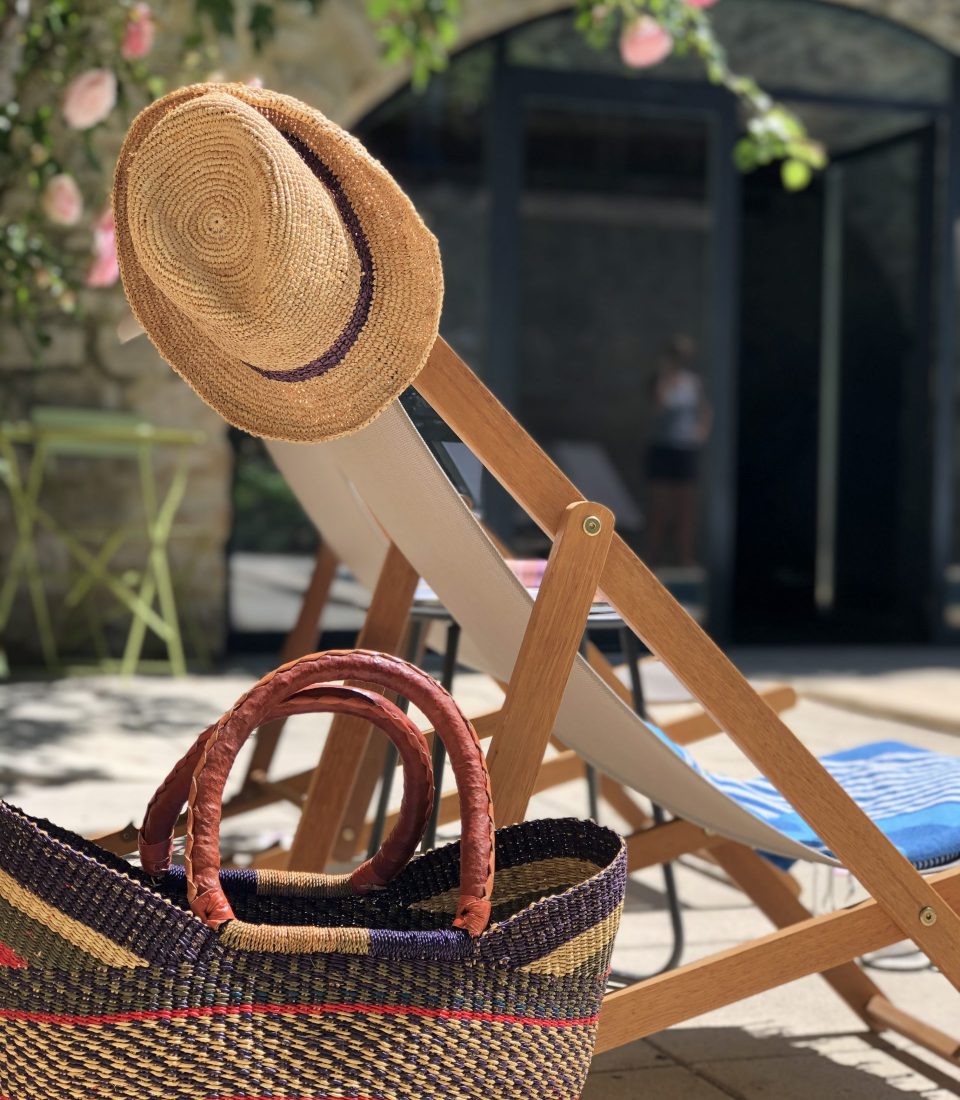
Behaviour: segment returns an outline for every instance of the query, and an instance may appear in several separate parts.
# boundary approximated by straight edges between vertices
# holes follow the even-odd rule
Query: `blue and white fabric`
[[[819,761],[914,866],[925,872],[960,860],[960,759],[894,741],[874,743],[821,757]],[[745,780],[705,773],[688,751],[670,741],[661,730],[655,732],[697,772],[749,812],[792,839],[823,854],[833,855],[815,833],[768,780],[762,777]]]

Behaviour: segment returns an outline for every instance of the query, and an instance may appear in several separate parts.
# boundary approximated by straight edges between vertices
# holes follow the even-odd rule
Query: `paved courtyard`
[[[584,1100],[650,1097],[656,1100],[891,1100],[908,1094],[936,1100],[960,1095],[960,1069],[953,1069],[898,1040],[889,1043],[863,1033],[858,1020],[818,978],[810,978],[723,1009],[597,1059]],[[156,784],[199,731],[232,702],[270,662],[251,659],[223,674],[182,679],[102,677],[0,684],[0,796],[91,835],[139,818]],[[739,660],[753,676],[793,678],[805,696],[786,718],[804,741],[817,751],[847,747],[872,739],[900,738],[946,752],[959,752],[960,682],[955,651],[780,651],[739,653]],[[769,931],[769,924],[708,864],[689,858],[677,868],[686,934],[685,962]],[[616,969],[638,974],[657,969],[670,952],[671,936],[663,905],[661,874],[658,869],[633,877],[615,959]],[[873,975],[902,1007],[960,1035],[960,997],[914,953],[879,961],[901,969]],[[225,825],[225,846],[238,853],[255,851],[290,837],[296,810],[279,804]],[[307,768],[319,754],[326,718],[297,718],[282,741],[276,772]],[[806,904],[821,911],[859,896],[849,878],[822,868],[800,870]],[[683,713],[690,703],[668,675],[654,667],[647,676],[647,690],[658,718]],[[585,814],[587,797],[582,783],[572,783],[536,798],[533,815]],[[724,738],[714,738],[697,747],[699,759],[713,769],[749,774],[750,766]],[[482,676],[459,675],[455,691],[469,713],[497,704],[498,689]],[[623,826],[611,809],[603,808],[607,824]]]

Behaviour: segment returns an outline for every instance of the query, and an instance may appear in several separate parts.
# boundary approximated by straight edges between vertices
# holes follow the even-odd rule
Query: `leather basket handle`
[[[494,869],[494,827],[488,770],[475,732],[454,701],[432,677],[398,657],[356,649],[315,654],[293,661],[265,677],[228,712],[204,739],[190,784],[185,862],[188,898],[195,914],[213,928],[235,917],[220,885],[219,831],[223,790],[237,754],[253,730],[298,693],[334,681],[349,680],[372,684],[406,698],[423,712],[446,747],[459,791],[462,825],[459,900],[454,925],[477,937],[488,925]]]
[[[349,877],[350,886],[357,893],[385,885],[403,868],[415,852],[425,829],[433,805],[434,787],[430,750],[424,735],[401,709],[384,697],[354,688],[325,686],[320,688],[300,690],[272,709],[268,719],[310,713],[347,713],[366,720],[383,731],[397,747],[403,769],[404,782],[403,797],[397,822],[376,855],[355,869]],[[142,867],[151,875],[160,876],[169,870],[172,855],[174,827],[189,794],[194,770],[205,745],[218,726],[214,725],[204,731],[166,779],[149,804],[138,838]]]

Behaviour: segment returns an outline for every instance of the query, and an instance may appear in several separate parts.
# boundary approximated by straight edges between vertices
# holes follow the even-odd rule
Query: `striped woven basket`
[[[399,1100],[403,1098],[578,1098],[590,1063],[597,1019],[625,890],[625,854],[621,838],[589,821],[543,819],[492,832],[488,778],[476,736],[451,699],[427,675],[392,657],[358,652],[315,655],[271,673],[198,739],[152,800],[140,836],[140,869],[70,833],[0,802],[0,1097],[9,1100],[255,1100]],[[400,748],[406,788],[399,822],[377,856],[347,876],[219,870],[219,804],[231,763],[249,733],[272,715],[323,710],[358,714],[384,730]],[[407,697],[429,717],[448,748],[461,796],[462,840],[410,860],[433,801],[427,744],[402,712],[382,696],[324,683],[345,679],[373,684]],[[189,802],[185,867],[170,867],[173,826],[184,802]]]

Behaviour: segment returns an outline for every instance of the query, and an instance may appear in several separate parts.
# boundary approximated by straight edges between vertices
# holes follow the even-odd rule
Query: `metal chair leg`
[[[396,746],[390,743],[387,750],[374,817],[367,849],[367,859],[372,858],[378,851],[383,841],[388,808],[399,760],[399,754]],[[413,663],[417,663],[423,637],[425,625],[422,620],[411,619],[405,658]],[[405,713],[410,706],[407,699],[399,699],[398,704]]]
[[[685,944],[685,934],[682,911],[673,866],[668,863],[662,865],[665,893],[673,938],[673,947],[666,963],[659,969],[646,977],[651,977],[672,969],[680,962]],[[622,645],[630,674],[631,692],[635,711],[642,718],[647,718],[640,666],[640,653],[636,638],[629,628],[623,627],[620,632]],[[660,806],[653,804],[653,816],[656,823],[661,825],[665,820],[665,814]],[[610,977],[615,981],[626,979],[630,981],[643,980],[636,977],[613,973]]]
[[[588,763],[585,768],[585,774],[587,789],[588,817],[592,820],[599,823],[600,818],[599,797],[599,778],[596,768]],[[585,630],[581,639],[579,650],[580,654],[584,659],[588,659],[589,631]]]
[[[440,808],[442,784],[446,758],[445,747],[440,737],[435,734],[432,755],[435,790],[435,798],[430,818],[420,850],[426,852],[435,847]],[[447,632],[447,642],[443,658],[441,684],[447,692],[452,692],[453,683],[461,633],[459,624],[451,619]]]

